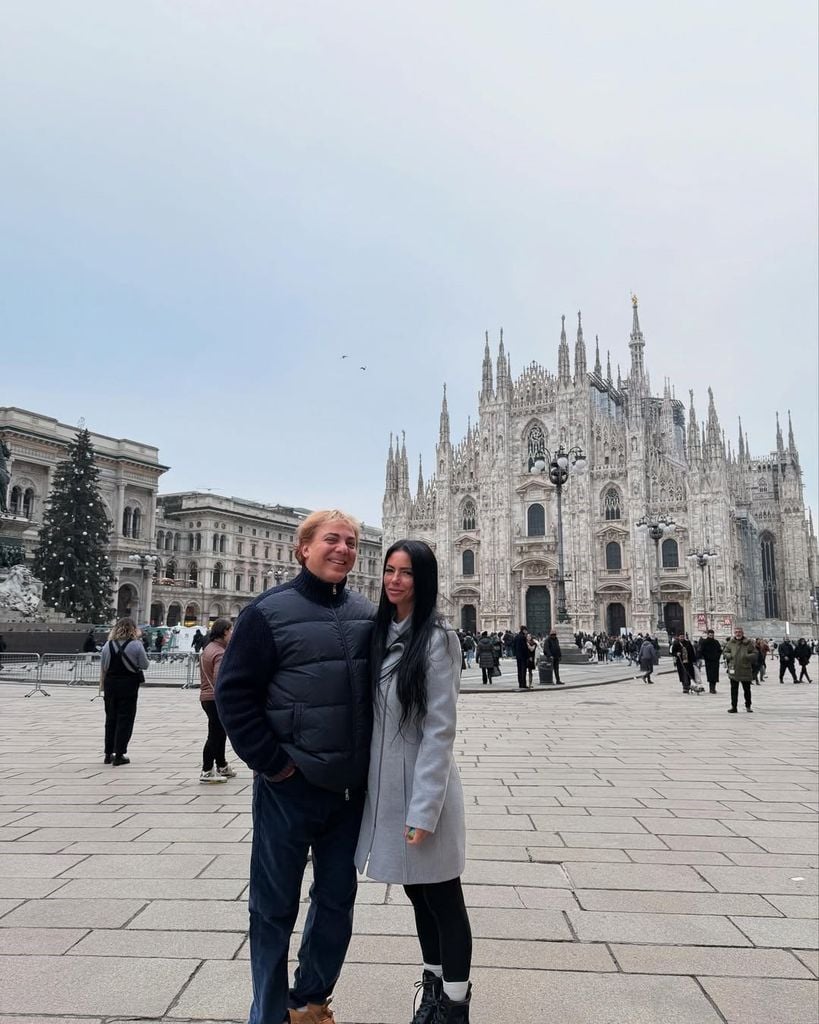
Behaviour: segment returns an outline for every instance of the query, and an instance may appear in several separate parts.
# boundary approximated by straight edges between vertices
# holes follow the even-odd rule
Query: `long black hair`
[[[387,550],[384,560],[384,568],[394,552],[403,551],[409,556],[413,572],[414,602],[408,634],[406,634],[404,651],[398,666],[396,687],[401,709],[399,728],[410,722],[420,723],[427,713],[427,690],[426,679],[428,650],[434,627],[442,625],[436,606],[438,591],[438,568],[435,555],[427,543],[417,540],[398,540]],[[377,697],[389,626],[394,617],[395,607],[388,599],[383,583],[382,572],[382,587],[371,644],[371,675],[374,692]]]

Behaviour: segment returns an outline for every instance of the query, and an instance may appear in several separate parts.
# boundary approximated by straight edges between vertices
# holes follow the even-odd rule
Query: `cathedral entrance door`
[[[677,602],[667,602],[664,607],[664,622],[667,632],[673,635],[685,632],[684,617],[683,607]]]
[[[527,589],[526,598],[526,624],[530,634],[547,636],[551,627],[551,595],[548,587],[542,586],[531,586]]]
[[[626,614],[624,604],[617,602],[608,604],[606,620],[607,626],[607,631],[610,636],[619,636],[621,628],[625,628],[626,624]]]
[[[477,615],[475,606],[470,604],[462,606],[461,613],[461,629],[465,632],[469,632],[475,635],[477,631]]]

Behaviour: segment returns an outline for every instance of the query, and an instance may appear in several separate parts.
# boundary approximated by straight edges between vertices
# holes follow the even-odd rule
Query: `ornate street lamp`
[[[581,471],[585,468],[586,458],[580,446],[574,446],[566,451],[562,444],[553,453],[547,448],[535,452],[529,457],[528,470],[530,474],[542,474],[548,472],[549,481],[555,486],[557,495],[557,528],[558,550],[557,599],[557,623],[568,623],[566,607],[563,528],[562,509],[562,490],[573,470]]]
[[[692,565],[696,565],[701,572],[702,602],[706,628],[706,632],[709,627],[708,611],[706,599],[705,580],[705,573],[707,568],[712,561],[718,557],[717,554],[706,549],[702,551],[692,551],[687,556]],[[710,573],[709,575],[709,587],[710,585]]]
[[[283,578],[284,578],[284,574],[283,570],[279,567],[273,572],[273,576],[276,586],[280,585]]]
[[[634,523],[636,527],[649,536],[653,540],[655,547],[655,558],[657,585],[657,623],[656,627],[658,635],[666,630],[663,618],[662,597],[660,587],[660,560],[659,545],[662,538],[674,531],[676,524],[670,515],[662,514],[654,516],[647,513]]]
[[[142,591],[146,590],[148,573],[153,570],[157,561],[157,556],[149,552],[140,552],[128,555],[129,561],[140,566],[142,573]],[[139,623],[140,601],[142,600],[142,596],[138,590],[136,620],[137,626]]]

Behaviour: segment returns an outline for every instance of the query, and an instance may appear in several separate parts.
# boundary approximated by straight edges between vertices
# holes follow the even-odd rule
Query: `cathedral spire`
[[[578,386],[585,384],[587,371],[586,348],[583,333],[581,311],[578,311],[578,320],[577,335],[575,347],[575,385]]]
[[[644,378],[645,371],[644,362],[644,350],[645,344],[639,321],[638,310],[638,300],[636,295],[632,294],[631,298],[633,311],[633,320],[629,346],[631,353],[631,377],[635,382]]]
[[[571,382],[569,356],[569,352],[565,327],[565,315],[561,317],[561,330],[558,357],[558,386],[568,386]]]
[[[393,434],[390,433],[389,451],[388,452],[386,468],[386,492],[393,493],[395,489],[395,461],[393,451]]]
[[[420,501],[424,493],[424,483],[422,465],[422,458],[419,454],[419,462],[416,497]]]
[[[784,453],[784,445],[782,432],[780,424],[778,410],[776,413],[776,446],[779,453]]]
[[[622,391],[622,378],[620,365],[618,362],[617,367],[617,389]]]
[[[688,452],[690,461],[700,460],[702,450],[697,422],[697,417],[694,405],[694,394],[693,389],[689,390],[690,402],[688,418]]]
[[[439,443],[449,445],[450,443],[450,424],[447,399],[446,386],[444,382],[443,391],[443,396],[440,416],[439,435]]]
[[[599,336],[595,334],[595,359],[594,372],[598,377],[602,378],[602,370],[600,358],[599,341]]]
[[[405,435],[405,431],[402,431],[402,442],[400,460],[400,487],[402,495],[408,498],[410,493],[409,484],[409,469],[406,446]]]
[[[497,397],[499,398],[507,394],[510,382],[508,378],[508,368],[503,339],[503,328],[501,328],[497,362],[497,371],[496,375],[497,389]]]
[[[709,400],[706,433],[708,456],[713,459],[719,457],[724,450],[721,428],[715,406],[713,391],[709,385],[708,392]]]
[[[485,333],[485,345],[482,370],[482,386],[480,399],[490,401],[494,396],[493,377],[488,330]]]
[[[797,450],[795,442],[791,417],[791,411],[788,409],[788,448],[792,454],[796,454]]]
[[[606,379],[608,384],[611,385],[612,383],[612,374],[611,365],[610,350],[607,350],[607,368]]]
[[[741,418],[739,416],[738,421],[739,426],[738,431],[738,448],[739,460],[742,464],[745,462],[746,454]]]

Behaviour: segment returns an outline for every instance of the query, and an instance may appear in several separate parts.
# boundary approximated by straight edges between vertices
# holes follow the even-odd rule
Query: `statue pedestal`
[[[0,513],[0,548],[9,547],[18,547],[25,550],[23,537],[25,533],[32,525],[28,519],[7,513]]]
[[[575,641],[575,636],[576,628],[572,623],[566,622],[564,623],[556,623],[553,627],[559,641],[564,662],[571,664],[578,664],[587,662],[587,658],[582,651],[577,648]]]

